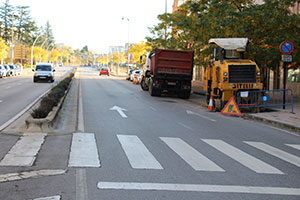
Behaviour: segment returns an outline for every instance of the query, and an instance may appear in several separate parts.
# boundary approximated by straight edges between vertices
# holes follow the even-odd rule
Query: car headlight
[[[227,76],[227,72],[224,72],[224,76]]]
[[[259,72],[257,72],[258,77],[261,73]]]

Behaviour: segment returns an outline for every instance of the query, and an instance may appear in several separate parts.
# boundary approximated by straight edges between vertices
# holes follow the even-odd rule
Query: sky
[[[57,43],[62,43],[75,49],[82,49],[86,44],[90,50],[93,50],[97,53],[108,53],[108,46],[124,46],[128,41],[128,25],[129,27],[129,43],[137,43],[144,40],[146,36],[151,36],[148,27],[152,27],[159,23],[157,16],[165,12],[165,8],[166,0],[9,0],[10,4],[16,6],[21,5],[30,7],[31,14],[32,18],[36,21],[38,26],[44,26],[48,20],[52,28],[53,34]],[[167,11],[171,13],[172,9],[173,0],[167,0]],[[126,20],[122,20],[122,17],[128,18],[129,22]],[[0,0],[1,6],[5,0]]]

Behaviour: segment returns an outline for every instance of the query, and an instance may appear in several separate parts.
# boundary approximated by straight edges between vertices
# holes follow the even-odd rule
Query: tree
[[[55,62],[56,62],[61,55],[61,54],[58,50],[54,49],[53,49],[50,54],[51,55],[50,62],[54,63]]]
[[[7,51],[8,47],[2,39],[0,36],[0,59],[1,61],[7,58]]]
[[[140,61],[140,56],[143,56],[144,55],[151,50],[151,46],[147,44],[143,41],[142,42],[135,44],[130,47],[129,52],[130,53],[133,55],[133,63],[139,63]],[[145,57],[143,57],[143,59],[142,63],[146,62],[144,61]]]
[[[28,6],[17,6],[16,9],[16,13],[17,13],[15,21],[16,35],[16,40],[24,44],[31,45],[34,40],[33,41],[32,33],[36,32],[38,29],[35,23],[31,18],[29,8]]]
[[[14,13],[14,8],[13,6],[9,4],[9,0],[6,0],[3,5],[3,6],[0,7],[0,12],[1,26],[3,23],[3,27],[1,31],[1,35],[4,41],[7,42],[11,41],[11,32],[13,25],[14,16],[13,11]]]
[[[300,62],[299,49],[298,49],[300,38],[300,15],[291,14],[288,8],[297,0],[265,0],[265,4],[257,5],[254,0],[200,0],[196,1],[188,0],[180,6],[179,10],[171,14],[158,15],[159,23],[151,29],[152,37],[147,37],[147,42],[154,48],[158,47],[180,49],[190,49],[195,51],[195,63],[204,66],[209,66],[212,49],[207,47],[209,38],[224,37],[245,37],[249,38],[249,43],[246,55],[248,58],[253,59],[257,62],[259,66],[264,66],[273,69],[278,66],[280,58],[279,46],[282,41],[289,40],[293,42],[295,47],[293,54],[294,60],[293,64],[299,66]],[[167,37],[164,37],[165,26],[167,29]]]

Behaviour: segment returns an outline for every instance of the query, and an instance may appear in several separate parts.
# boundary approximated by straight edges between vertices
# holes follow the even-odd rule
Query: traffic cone
[[[211,95],[210,98],[208,107],[208,111],[211,111],[212,113],[213,109],[213,98]]]

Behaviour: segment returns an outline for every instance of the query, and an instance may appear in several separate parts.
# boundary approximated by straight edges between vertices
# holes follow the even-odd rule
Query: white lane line
[[[178,124],[190,130],[194,130],[192,128],[180,122],[178,122]]]
[[[0,174],[0,183],[5,182],[20,180],[39,177],[45,176],[49,176],[60,175],[66,173],[66,170],[38,170],[36,171],[31,171],[15,173],[4,174]]]
[[[117,135],[119,141],[129,161],[132,168],[137,169],[164,169],[151,153],[138,137],[133,135]]]
[[[56,196],[44,197],[33,199],[34,200],[59,200],[62,198],[58,195]]]
[[[1,103],[4,101],[0,100],[0,104]]]
[[[258,194],[281,195],[287,195],[300,196],[300,188],[296,188],[274,187],[268,187],[246,186],[224,185],[214,185],[192,184],[178,184],[156,183],[147,183],[125,182],[98,182],[97,187],[102,190],[106,189],[123,190],[143,190],[166,191],[171,191],[194,192],[201,192],[224,193],[235,193],[254,194]]]
[[[160,139],[164,142],[175,152],[186,162],[194,169],[198,171],[212,171],[225,172],[225,170],[220,167],[206,157],[188,144],[179,138],[160,137]]]
[[[226,155],[235,160],[246,167],[256,172],[256,173],[275,174],[284,174],[284,173],[268,164],[244,152],[231,145],[224,142],[225,141],[218,140],[204,139],[201,141],[203,141],[215,148]]]
[[[100,167],[100,162],[98,154],[96,142],[95,137],[93,133],[74,133],[72,138],[72,142],[70,155],[69,162],[69,167]]]
[[[300,145],[298,144],[286,144],[286,145],[296,149],[299,150],[300,150]]]
[[[212,119],[210,118],[202,115],[198,113],[192,112],[194,111],[187,110],[187,112],[186,110],[187,114],[199,116],[200,117],[211,121],[215,122],[218,120]]]
[[[299,167],[300,167],[300,157],[296,156],[286,152],[274,147],[270,146],[270,145],[259,142],[244,142],[246,143],[265,152],[272,155],[285,161],[293,164]]]
[[[149,108],[154,111],[157,111],[155,108],[150,106]]]
[[[44,141],[46,134],[36,133],[32,133],[28,134],[24,134],[11,149],[0,162],[0,166],[32,166],[36,158],[36,156],[42,145]]]
[[[88,194],[86,174],[86,169],[76,169],[76,200],[88,200]]]
[[[77,126],[78,132],[84,132],[84,121],[83,110],[82,93],[82,89],[81,82],[79,82],[79,97],[78,102],[79,100],[78,115],[78,124]],[[75,77],[79,79],[78,80],[80,80],[79,78],[80,76],[79,72],[76,72]]]
[[[6,89],[6,90],[11,88],[11,86],[8,86],[4,88]]]

